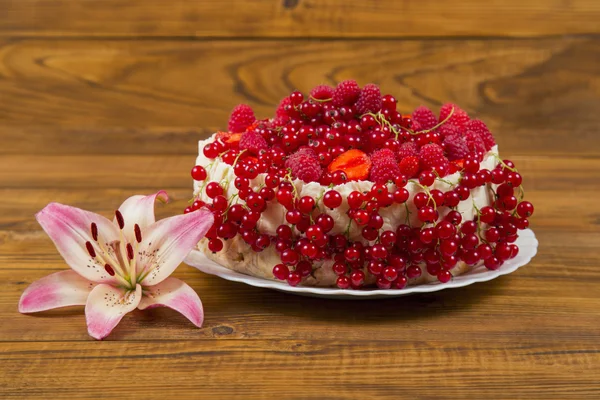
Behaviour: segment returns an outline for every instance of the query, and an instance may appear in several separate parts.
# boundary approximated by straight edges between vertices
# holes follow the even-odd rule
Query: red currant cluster
[[[396,109],[397,101],[390,95],[382,96],[370,85],[361,89],[344,81],[336,88],[316,87],[307,100],[299,91],[282,100],[275,119],[257,121],[247,108],[235,109],[228,125],[243,128],[244,132],[220,132],[203,149],[204,157],[232,165],[233,181],[210,182],[205,167],[198,165],[191,170],[193,179],[202,183],[200,190],[210,202],[197,199],[184,212],[191,212],[206,206],[214,212],[215,223],[207,234],[209,251],[216,252],[223,250],[223,241],[239,236],[257,253],[273,246],[282,261],[273,267],[273,276],[294,286],[313,273],[315,266],[329,266],[337,276],[337,287],[356,289],[373,282],[381,289],[402,288],[425,272],[445,283],[452,278],[452,269],[461,261],[470,266],[483,262],[488,269],[497,269],[505,261],[518,255],[517,230],[527,228],[534,209],[530,202],[522,201],[521,176],[510,161],[499,161],[493,170],[481,168],[480,163],[494,142],[485,132],[475,134],[482,124],[474,124],[462,110],[447,109],[442,121],[423,110],[404,117]],[[474,219],[466,221],[457,209],[460,202],[469,199],[473,190],[483,186],[495,200],[478,210]],[[272,236],[262,232],[257,228],[262,212],[267,210],[271,201],[285,207],[285,219]],[[394,227],[386,226],[381,212],[394,205],[406,208],[406,222]],[[352,191],[345,200],[336,187],[350,180],[364,181],[368,179],[373,182],[369,192]],[[296,185],[298,181],[319,182],[323,188],[321,197],[299,196]],[[335,220],[327,211],[343,207],[350,221],[345,233],[334,233]],[[442,177],[460,171],[459,183],[446,182]],[[361,240],[350,240],[349,230],[360,229]],[[433,187],[440,180],[450,189],[444,192]],[[228,196],[226,192],[232,182],[237,192]],[[390,150],[390,155],[375,155],[381,148]],[[417,193],[411,198],[407,185]],[[416,211],[416,217],[410,218],[410,210]],[[393,170],[393,180],[386,173]]]

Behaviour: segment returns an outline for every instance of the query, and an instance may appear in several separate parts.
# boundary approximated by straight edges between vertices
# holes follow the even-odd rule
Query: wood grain
[[[540,398],[540,392],[548,393],[546,398],[577,399],[598,396],[600,385],[594,370],[600,358],[596,347],[585,350],[571,343],[551,344],[556,350],[548,352],[545,345],[526,343],[514,343],[508,347],[494,342],[468,343],[453,341],[431,343],[413,340],[404,342],[360,341],[337,340],[329,341],[280,340],[270,341],[261,340],[243,341],[230,340],[176,341],[128,343],[127,351],[113,343],[29,343],[16,350],[5,344],[0,344],[0,359],[11,373],[0,378],[0,383],[10,381],[25,389],[14,393],[0,388],[0,395],[42,397],[51,391],[53,398],[159,398],[159,393],[170,398],[193,395],[199,397],[207,393],[218,393],[224,398],[280,398],[282,388],[290,389],[291,398],[324,399],[321,387],[328,387],[330,399],[399,398],[431,398],[452,399],[464,396],[465,390],[474,398],[482,398],[501,389],[501,394],[496,398]],[[161,373],[168,371],[169,380],[151,379],[149,369]],[[50,374],[37,360],[42,356],[54,372]],[[224,373],[215,370],[215,366],[233,366]],[[63,372],[65,363],[77,367]],[[563,379],[569,380],[567,385],[556,384]]]
[[[573,0],[559,1],[537,0],[522,1],[514,0],[492,0],[482,3],[476,0],[460,0],[441,2],[435,0],[411,1],[379,0],[252,0],[243,2],[232,0],[189,1],[133,0],[125,2],[114,0],[89,0],[82,2],[63,0],[3,0],[0,18],[0,34],[5,36],[102,37],[118,36],[131,37],[337,37],[365,37],[382,38],[448,36],[532,36],[595,33],[599,33],[600,6],[596,0]]]
[[[31,136],[30,153],[41,153],[50,147],[54,153],[90,154],[105,146],[97,140],[110,140],[113,154],[151,152],[172,153],[193,152],[193,140],[225,126],[230,109],[241,101],[251,104],[260,117],[271,117],[280,99],[296,88],[306,91],[318,83],[334,83],[353,76],[363,84],[373,80],[399,99],[400,109],[407,113],[422,103],[436,109],[445,102],[457,102],[472,115],[484,119],[496,133],[502,149],[512,154],[598,154],[598,148],[588,145],[600,123],[600,75],[597,65],[600,58],[600,42],[592,38],[516,40],[322,41],[216,41],[200,42],[178,41],[50,41],[44,40],[6,41],[0,49],[0,131],[7,140],[0,153],[13,153],[21,148],[19,141]]]
[[[57,155],[7,155],[0,158],[0,187],[15,189],[21,189],[33,187],[47,189],[59,188],[66,189],[75,189],[126,188],[133,191],[148,190],[158,190],[162,188],[177,188],[191,190],[192,182],[189,172],[195,163],[197,152],[197,143],[193,143],[195,153],[187,156],[173,155]],[[525,181],[531,189],[562,190],[566,185],[585,186],[589,190],[600,190],[600,180],[595,179],[600,168],[600,158],[551,157],[539,156],[535,157],[513,156],[506,152],[501,152],[502,157],[512,159],[525,176]],[[552,179],[548,179],[548,174],[552,174]],[[45,171],[42,177],[39,171]]]
[[[475,1],[311,0],[186,1],[136,0],[0,0],[0,345],[0,398],[125,398],[460,399],[596,399],[600,397],[600,193],[600,39],[600,3],[594,0]],[[87,334],[82,306],[25,316],[17,313],[18,298],[30,282],[67,267],[33,215],[52,200],[109,215],[127,196],[167,189],[173,201],[156,209],[159,218],[180,213],[191,194],[190,167],[194,164],[198,140],[225,126],[230,109],[240,101],[251,105],[261,117],[271,116],[280,99],[294,89],[306,91],[318,83],[333,84],[347,78],[376,83],[397,97],[403,113],[423,104],[436,109],[445,102],[454,102],[492,127],[503,157],[513,159],[524,176],[527,197],[537,208],[530,223],[540,242],[538,256],[513,275],[459,289],[378,301],[340,301],[298,297],[223,280],[183,265],[174,273],[199,292],[207,315],[200,330],[174,311],[160,308],[128,314],[105,342],[93,342]]]

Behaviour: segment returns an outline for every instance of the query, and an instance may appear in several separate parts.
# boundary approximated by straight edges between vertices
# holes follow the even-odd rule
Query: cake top
[[[283,178],[288,175],[306,182],[319,182],[325,186],[356,180],[367,180],[377,183],[385,183],[402,177],[409,179],[421,175],[442,177],[463,169],[464,161],[470,156],[481,162],[485,153],[495,145],[495,140],[484,122],[470,118],[466,112],[454,104],[443,104],[437,117],[428,107],[420,106],[410,114],[401,114],[397,109],[397,99],[388,94],[382,96],[379,87],[370,83],[361,88],[354,80],[346,80],[334,87],[323,85],[315,87],[307,97],[297,90],[281,101],[273,118],[258,120],[249,105],[240,104],[233,109],[229,120],[227,132],[218,132],[213,142],[206,145],[203,150],[204,156],[213,159],[220,155],[223,161],[231,165],[235,162],[242,168],[249,168],[258,172],[271,172]],[[252,177],[255,172],[249,171],[248,178]]]

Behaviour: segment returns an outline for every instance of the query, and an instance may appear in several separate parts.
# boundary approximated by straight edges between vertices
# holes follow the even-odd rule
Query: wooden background
[[[600,111],[600,3],[596,0],[455,0],[278,0],[167,1],[159,0],[0,0],[0,398],[172,398],[179,396],[210,398],[352,398],[518,398],[600,399]],[[434,108],[450,100],[490,123],[505,157],[513,159],[524,175],[527,195],[537,208],[531,224],[540,241],[539,253],[530,265],[509,276],[457,290],[378,301],[343,302],[296,297],[224,281],[183,266],[175,274],[195,287],[205,304],[206,322],[199,330],[173,311],[160,309],[129,314],[105,342],[95,342],[87,336],[82,308],[64,309],[26,317],[17,312],[18,297],[30,282],[66,266],[32,215],[50,201],[62,202],[109,215],[128,195],[166,189],[176,201],[159,210],[160,217],[179,213],[192,193],[189,174],[196,152],[196,141],[226,123],[229,110],[240,101],[250,103],[262,117],[271,115],[278,100],[294,89],[306,90],[319,83],[334,83],[347,78],[376,83],[397,97],[404,112],[423,103]]]

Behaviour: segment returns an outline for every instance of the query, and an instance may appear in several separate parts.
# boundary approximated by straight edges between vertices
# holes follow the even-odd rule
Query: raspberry
[[[456,105],[451,103],[446,103],[440,108],[439,122],[445,121],[450,114],[451,110],[454,109],[452,115],[446,122],[454,125],[460,129],[464,131],[465,126],[468,122],[470,120],[466,112]]]
[[[239,143],[239,148],[242,150],[246,149],[255,155],[259,154],[260,150],[269,148],[265,139],[258,133],[254,131],[246,131],[241,137]]]
[[[478,134],[481,138],[485,144],[486,150],[490,150],[496,143],[490,131],[484,122],[480,120],[476,119],[469,121],[466,125],[466,129],[474,132]]]
[[[424,130],[425,130],[420,124],[419,122],[415,121],[411,121],[411,130],[414,132],[418,132]]]
[[[300,179],[305,182],[315,182],[319,180],[322,173],[322,169],[316,155],[312,149],[306,147],[301,149],[289,156],[285,163],[285,167],[290,169],[293,177]]]
[[[414,142],[406,142],[402,144],[401,144],[398,150],[397,155],[398,159],[401,160],[406,157],[419,155],[418,154],[418,147],[416,143]]]
[[[307,155],[312,157],[313,156],[318,158],[316,155],[316,154],[312,148],[308,146],[303,146],[297,150],[295,154],[299,155],[302,154]]]
[[[311,90],[310,95],[313,98],[319,100],[324,100],[331,99],[333,95],[334,91],[335,90],[331,87],[327,85],[318,85]]]
[[[410,156],[404,158],[399,164],[400,173],[409,178],[415,177],[419,171],[419,160],[417,156]]]
[[[394,153],[389,149],[385,148],[385,149],[378,150],[372,153],[370,159],[371,157],[372,166],[370,172],[370,181],[377,183],[386,183],[389,181],[394,179],[401,174],[400,169],[397,163]]]
[[[444,155],[443,149],[438,144],[433,143],[422,146],[419,152],[419,156],[422,167],[427,168],[433,169],[437,171],[442,175],[448,171],[449,164],[448,160]]]
[[[285,107],[290,106],[291,108],[291,100],[289,96],[287,96],[281,100],[277,108],[276,112],[276,116],[286,121],[289,120],[289,117]]]
[[[382,98],[380,90],[378,86],[374,84],[368,84],[363,87],[361,91],[358,99],[356,103],[356,108],[359,114],[364,114],[369,112],[376,113],[380,111],[382,107]]]
[[[245,131],[256,119],[253,111],[249,105],[243,104],[238,104],[232,111],[229,119],[228,126],[228,131],[235,133],[240,133]]]
[[[454,135],[462,136],[463,131],[459,129],[459,128],[452,124],[446,123],[439,128],[439,132],[442,138],[444,138],[450,136],[456,136]]]
[[[345,80],[347,81],[340,82],[335,89],[332,98],[333,104],[338,107],[345,106],[350,106],[354,104],[358,98],[361,92],[360,88],[355,80]]]
[[[378,162],[386,161],[390,159],[394,161],[396,160],[396,158],[394,154],[390,149],[386,148],[378,150],[377,150],[372,153],[370,157],[371,160],[373,164],[380,163]]]
[[[448,158],[451,161],[465,158],[469,154],[470,150],[464,137],[458,133],[454,135],[450,135],[445,137],[443,141],[443,145]]]
[[[412,121],[417,121],[420,125],[422,130],[427,130],[432,128],[437,125],[438,121],[434,113],[428,108],[424,106],[420,106],[413,111],[412,116]]]
[[[471,153],[480,153],[482,156],[486,151],[486,147],[484,142],[482,138],[475,132],[469,130],[465,134],[465,138],[469,149]]]

